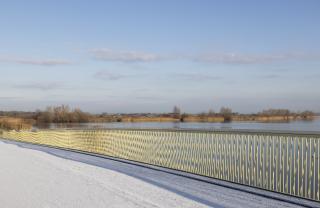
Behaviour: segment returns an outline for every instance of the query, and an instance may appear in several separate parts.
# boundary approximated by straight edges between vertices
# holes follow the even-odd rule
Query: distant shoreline
[[[300,116],[261,116],[245,115],[241,115],[231,116],[230,120],[226,121],[224,116],[208,116],[194,115],[190,115],[180,118],[167,117],[157,116],[152,117],[140,116],[123,116],[115,117],[111,120],[110,118],[106,120],[102,119],[97,120],[95,119],[88,121],[90,122],[94,122],[98,123],[103,122],[155,122],[207,122],[211,123],[234,122],[266,122],[264,123],[273,122],[287,122],[301,120],[307,121],[310,120],[310,121],[318,118],[318,116],[309,116],[304,118]]]
[[[28,112],[3,112],[0,116],[0,129],[13,129],[17,130],[26,129],[31,129],[35,126],[48,126],[53,123],[60,124],[100,123],[104,123],[119,122],[128,123],[132,122],[136,123],[147,122],[160,122],[164,123],[168,122],[185,123],[189,123],[193,122],[198,123],[216,123],[239,122],[280,123],[295,121],[311,121],[319,118],[319,115],[310,111],[296,112],[291,112],[285,109],[270,109],[254,114],[241,114],[233,112],[228,108],[222,108],[218,114],[211,111],[207,113],[193,114],[181,113],[180,109],[176,109],[171,113],[164,113],[160,114],[154,113],[144,113],[122,114],[108,114],[104,113],[100,114],[92,114],[84,112],[79,109],[72,110],[67,106],[61,105],[63,106],[52,107],[48,107],[46,111]]]

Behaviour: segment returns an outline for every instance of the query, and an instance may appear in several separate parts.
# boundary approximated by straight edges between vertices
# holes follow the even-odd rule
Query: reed
[[[34,120],[30,119],[26,119],[10,117],[0,117],[0,129],[11,130],[27,130],[31,129],[34,122]]]

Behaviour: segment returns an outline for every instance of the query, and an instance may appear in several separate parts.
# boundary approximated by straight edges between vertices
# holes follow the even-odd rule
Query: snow
[[[28,207],[32,208],[41,207],[123,207],[205,207],[205,206],[166,190],[120,173],[110,170],[56,157],[45,153],[18,147],[0,142],[0,195],[1,207]]]
[[[0,139],[0,206],[7,208],[32,208],[43,207],[47,208],[56,207],[152,207],[231,207],[299,207],[288,203],[270,199],[239,191],[162,172],[116,161],[62,150],[12,142],[5,142]]]

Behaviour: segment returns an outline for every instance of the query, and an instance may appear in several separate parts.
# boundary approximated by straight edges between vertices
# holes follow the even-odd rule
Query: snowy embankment
[[[64,159],[41,152],[28,149],[20,148],[14,145],[6,144],[0,141],[0,199],[1,207],[9,208],[18,207],[30,208],[45,207],[131,207],[205,207],[201,204],[166,190],[129,176],[110,170]]]
[[[0,140],[0,207],[9,208],[68,207],[84,207],[88,208],[95,207],[169,207],[215,207],[219,208],[226,207],[299,207],[295,205],[216,185],[147,168],[108,159],[62,150],[17,142]]]

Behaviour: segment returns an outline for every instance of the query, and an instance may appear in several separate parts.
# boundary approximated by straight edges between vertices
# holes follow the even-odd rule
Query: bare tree
[[[258,114],[261,114],[259,115],[270,116],[288,116],[292,113],[287,109],[266,109],[268,110],[264,110]]]
[[[45,111],[42,112],[40,111],[37,112],[38,116],[37,117],[37,121],[40,123],[52,123],[54,120],[55,114],[54,116],[54,111],[52,107],[47,107]]]
[[[312,119],[315,115],[315,113],[311,111],[307,111],[309,110],[305,111],[304,111],[300,113],[301,117],[304,119]]]
[[[77,108],[73,110],[70,110],[69,106],[65,105],[60,105],[62,106],[51,107],[47,107],[45,111],[41,111],[37,112],[37,116],[36,119],[38,123],[53,123],[51,122],[60,123],[81,122],[88,122],[91,116],[89,113],[86,113]]]
[[[227,122],[231,121],[232,119],[232,110],[231,108],[223,107],[220,109],[220,114],[224,117],[224,121]]]
[[[173,117],[179,119],[181,118],[181,110],[178,106],[174,106],[173,111]]]
[[[209,116],[214,116],[215,114],[214,110],[210,109],[209,108],[208,115]]]

